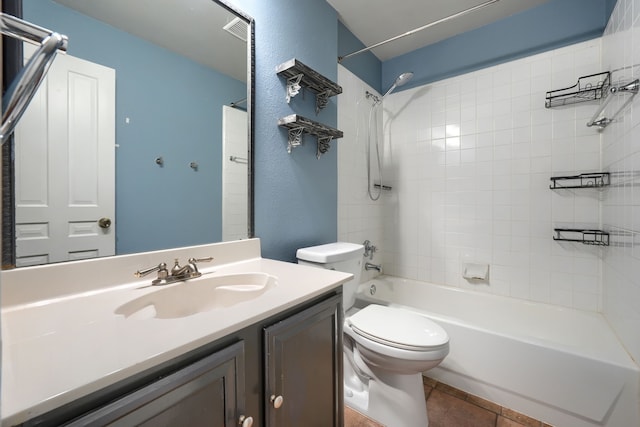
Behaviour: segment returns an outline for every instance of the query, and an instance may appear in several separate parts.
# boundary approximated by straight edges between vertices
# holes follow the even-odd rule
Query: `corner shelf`
[[[342,87],[322,75],[294,58],[277,66],[276,71],[278,75],[285,78],[287,82],[286,93],[286,99],[288,104],[290,99],[298,94],[301,87],[306,87],[316,94],[316,114],[326,106],[329,98],[342,93]]]
[[[590,229],[555,228],[553,232],[557,233],[553,237],[554,240],[558,241],[579,242],[587,245],[602,246],[609,246],[609,233],[601,230]]]
[[[574,86],[547,92],[546,96],[545,107],[549,108],[567,105],[600,99],[606,96],[610,83],[610,72],[603,72],[595,74],[580,77]]]
[[[331,141],[335,138],[343,138],[343,132],[318,122],[296,114],[294,114],[278,119],[278,125],[288,129],[288,143],[287,152],[290,153],[294,147],[301,145],[304,132],[317,136],[317,150],[316,157],[319,159],[321,155],[325,153],[329,150]]]
[[[610,185],[610,174],[607,172],[602,172],[600,173],[587,173],[571,176],[565,176],[551,177],[550,179],[552,182],[549,187],[551,189],[567,189],[590,188],[601,188]]]

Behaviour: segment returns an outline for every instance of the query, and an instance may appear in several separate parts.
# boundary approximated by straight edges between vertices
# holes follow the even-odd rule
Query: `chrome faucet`
[[[365,270],[375,270],[381,273],[382,273],[382,266],[379,264],[375,264],[367,262],[366,264],[365,262]]]
[[[167,268],[167,264],[163,262],[153,267],[144,270],[140,270],[133,274],[134,276],[139,278],[147,275],[153,272],[157,271],[157,278],[152,281],[151,286],[164,285],[180,281],[184,281],[190,279],[199,277],[203,274],[197,268],[197,262],[208,262],[213,260],[213,257],[200,258],[202,259],[189,258],[188,263],[181,267],[178,260],[176,257],[174,265],[170,271]]]
[[[371,259],[372,261],[375,252],[377,251],[377,247],[372,244],[369,240],[365,240],[363,243],[365,251],[363,255],[364,257],[368,257],[370,261]]]

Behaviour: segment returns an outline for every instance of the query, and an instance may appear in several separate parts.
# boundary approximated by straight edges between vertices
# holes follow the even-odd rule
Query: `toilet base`
[[[372,419],[388,427],[417,427],[428,426],[428,419],[422,377],[422,373],[403,375],[393,374],[389,375],[379,374],[375,379],[371,379],[362,387],[345,384],[345,404],[362,413]]]

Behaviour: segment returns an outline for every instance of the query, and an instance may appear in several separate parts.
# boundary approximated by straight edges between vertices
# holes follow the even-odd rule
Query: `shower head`
[[[382,99],[392,92],[392,91],[398,87],[402,86],[408,82],[413,76],[413,72],[406,72],[401,74],[400,74],[396,79],[392,85],[382,97]]]
[[[398,77],[394,82],[396,86],[401,86],[408,82],[413,76],[413,72],[405,72],[398,76]]]

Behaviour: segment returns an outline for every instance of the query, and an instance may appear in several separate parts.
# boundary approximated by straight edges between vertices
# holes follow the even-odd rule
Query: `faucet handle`
[[[204,257],[206,258],[201,258],[197,259],[195,258],[191,258],[190,257],[189,262],[193,263],[202,262],[209,262],[213,260],[215,258],[213,257]]]
[[[158,277],[163,276],[166,278],[167,273],[167,267],[166,263],[162,262],[156,266],[141,270],[136,271],[134,274],[135,277],[140,278],[145,276],[153,272],[158,271]]]
[[[197,263],[202,262],[209,262],[213,260],[215,258],[211,257],[199,258],[200,259],[195,258],[191,257],[193,258],[189,258],[188,262],[192,267],[195,273],[196,272],[197,274],[198,270],[197,267]]]
[[[365,246],[365,251],[363,255],[364,257],[368,257],[371,261],[373,258],[374,254],[377,250],[377,247],[371,244],[370,240],[366,240],[363,242],[364,248]]]

